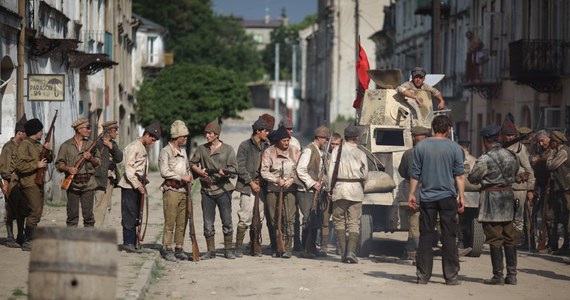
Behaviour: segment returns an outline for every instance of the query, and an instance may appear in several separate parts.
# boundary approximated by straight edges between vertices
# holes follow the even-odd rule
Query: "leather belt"
[[[164,184],[165,186],[177,189],[182,189],[187,187],[187,185],[182,183],[181,181],[169,179],[165,179],[164,182]]]
[[[497,191],[505,191],[512,190],[512,187],[508,186],[493,186],[495,187],[491,187],[483,188],[482,191],[490,192]]]
[[[89,182],[91,175],[89,174],[75,174],[73,178],[73,182],[79,184],[83,184]]]
[[[337,182],[356,182],[361,183],[359,182],[364,182],[364,180],[362,179],[349,179],[343,178],[339,178],[338,177]]]

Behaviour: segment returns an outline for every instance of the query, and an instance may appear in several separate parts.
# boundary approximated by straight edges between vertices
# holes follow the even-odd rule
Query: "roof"
[[[140,21],[140,23],[139,30],[143,29],[150,30],[155,30],[162,33],[162,32],[167,33],[168,29],[167,28],[152,21],[148,19],[134,13],[132,14],[134,18]]]

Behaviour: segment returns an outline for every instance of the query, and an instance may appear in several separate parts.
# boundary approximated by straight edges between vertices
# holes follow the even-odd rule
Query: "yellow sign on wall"
[[[65,101],[65,74],[28,74],[28,101]]]

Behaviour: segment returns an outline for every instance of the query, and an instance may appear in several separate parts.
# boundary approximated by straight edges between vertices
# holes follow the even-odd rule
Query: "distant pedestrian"
[[[431,278],[433,263],[433,251],[432,246],[436,237],[436,222],[439,214],[441,230],[443,275],[447,285],[459,285],[458,274],[460,268],[457,247],[457,213],[463,213],[464,207],[464,157],[462,149],[449,138],[452,126],[451,120],[446,115],[438,115],[432,122],[433,137],[424,140],[414,148],[414,156],[410,182],[409,201],[409,207],[415,209],[417,200],[415,193],[418,183],[422,183],[420,195],[420,239],[418,247],[416,260],[417,284],[427,284]]]

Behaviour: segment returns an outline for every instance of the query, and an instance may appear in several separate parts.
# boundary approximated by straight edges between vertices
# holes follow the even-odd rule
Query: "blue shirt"
[[[464,174],[464,153],[458,144],[449,139],[433,138],[428,138],[415,146],[411,176],[422,183],[420,194],[420,198],[422,202],[432,202],[451,197],[457,197],[457,191],[455,185],[455,177],[460,176]]]

